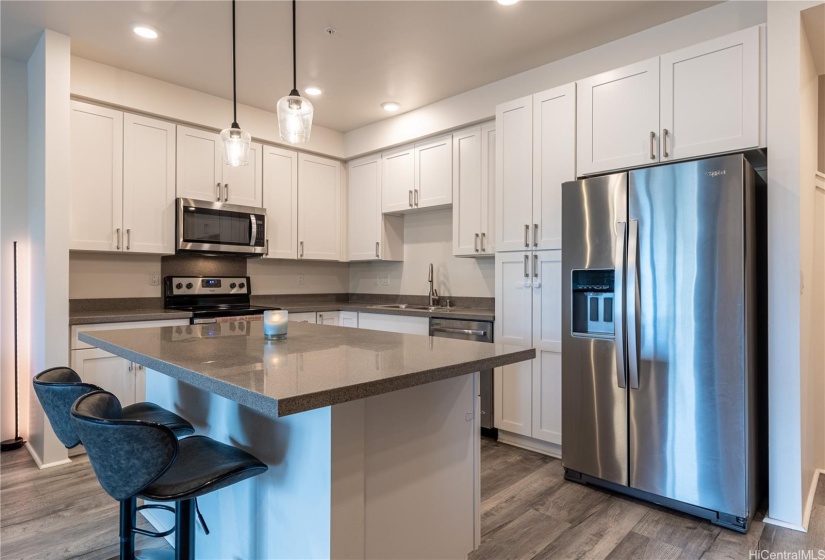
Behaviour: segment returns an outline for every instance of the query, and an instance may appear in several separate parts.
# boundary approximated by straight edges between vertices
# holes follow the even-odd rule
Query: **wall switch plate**
[[[298,276],[298,285],[303,285],[304,283],[304,275],[303,273],[299,273]]]
[[[159,284],[159,273],[153,273],[151,276],[150,281],[150,285],[154,286],[158,286]]]

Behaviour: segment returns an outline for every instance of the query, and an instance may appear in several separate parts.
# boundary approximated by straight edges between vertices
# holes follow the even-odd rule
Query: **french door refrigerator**
[[[763,483],[762,463],[766,413],[762,395],[764,332],[764,244],[760,239],[766,225],[763,199],[764,185],[744,155],[740,154],[647,168],[563,184],[563,252],[562,419],[563,461],[566,479],[597,485],[709,519],[716,524],[744,532],[758,507]]]

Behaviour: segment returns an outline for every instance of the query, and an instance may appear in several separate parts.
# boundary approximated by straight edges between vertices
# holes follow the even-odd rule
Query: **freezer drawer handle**
[[[454,334],[460,334],[483,337],[486,337],[487,332],[483,330],[463,329],[450,328],[444,327],[433,327],[431,330],[434,332],[438,332]]]
[[[623,301],[624,291],[624,282],[626,235],[627,222],[617,222],[617,240],[615,252],[614,269],[615,267],[614,316],[615,346],[616,360],[617,383],[619,388],[626,388],[625,349],[624,324],[624,305]]]
[[[630,389],[639,389],[638,339],[639,335],[638,329],[639,305],[639,294],[638,271],[638,220],[630,220],[629,224],[627,268],[628,272],[627,286],[628,290],[628,318],[627,322],[628,330],[628,359]]]

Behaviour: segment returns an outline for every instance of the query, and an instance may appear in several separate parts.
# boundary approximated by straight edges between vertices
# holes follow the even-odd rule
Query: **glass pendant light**
[[[224,160],[227,165],[234,167],[248,165],[249,161],[251,135],[247,132],[241,129],[237,122],[236,60],[235,49],[235,0],[232,0],[232,53],[233,75],[233,121],[230,128],[224,129],[220,135],[223,144],[224,152]]]
[[[299,144],[307,142],[310,138],[311,128],[314,109],[312,104],[308,99],[301,97],[297,89],[296,40],[296,0],[292,0],[293,28],[293,87],[289,95],[280,99],[277,106],[277,110],[279,125],[279,131],[281,139],[291,144]]]

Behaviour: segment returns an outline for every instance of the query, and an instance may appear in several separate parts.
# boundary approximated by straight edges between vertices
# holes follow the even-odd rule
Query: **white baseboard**
[[[499,429],[498,436],[498,441],[506,444],[525,449],[561,459],[562,453],[562,446],[546,442],[522,435],[504,431]]]
[[[797,531],[805,533],[807,532],[806,528],[801,525],[792,524],[776,519],[766,516],[763,520],[764,523],[773,525]]]
[[[58,466],[71,463],[71,459],[67,457],[66,459],[49,463],[44,464],[39,456],[31,446],[28,441],[23,445],[27,450],[32,458],[35,462],[39,470]]]

